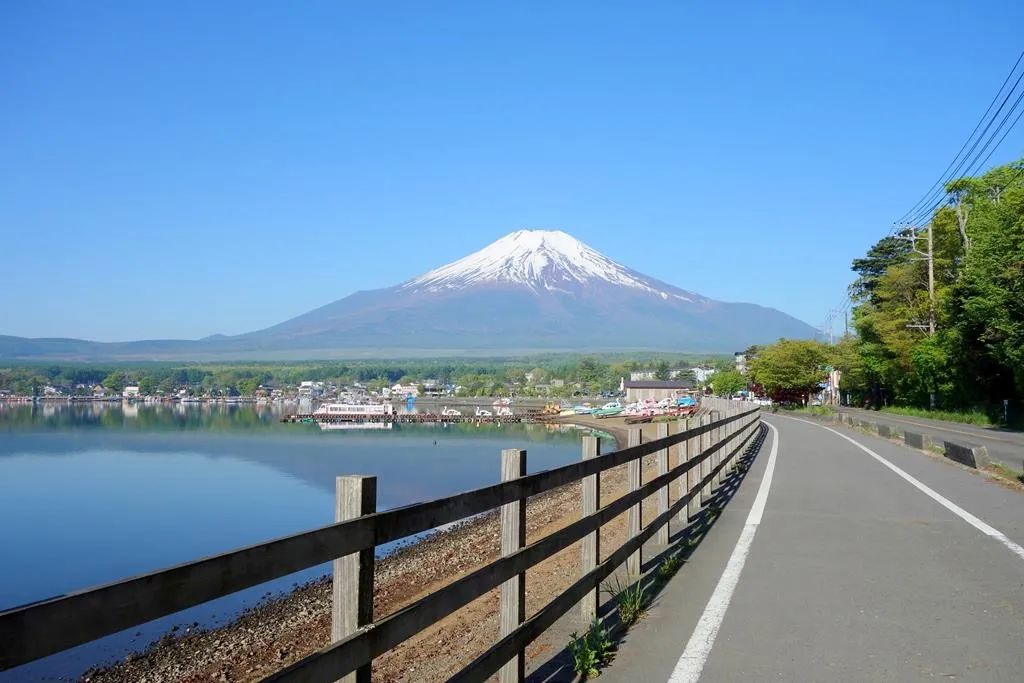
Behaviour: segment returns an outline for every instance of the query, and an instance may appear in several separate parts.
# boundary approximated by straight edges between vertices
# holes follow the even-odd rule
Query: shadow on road
[[[642,575],[639,581],[646,599],[646,610],[656,606],[671,577],[660,576],[659,569],[670,556],[678,557],[680,568],[686,564],[718,520],[721,512],[736,493],[762,448],[769,429],[762,423],[754,437],[737,460],[738,466],[729,474],[696,516],[690,519],[687,525],[671,534],[667,546],[655,546],[656,553],[646,558],[641,567]],[[559,683],[579,680],[573,669],[572,655],[567,645],[525,678],[531,683]],[[607,580],[602,589],[602,595],[607,596],[599,609],[599,616],[615,648],[624,642],[628,633],[620,619],[615,596],[604,590],[609,585]],[[624,566],[609,577],[616,588],[634,588],[637,582],[627,583]]]

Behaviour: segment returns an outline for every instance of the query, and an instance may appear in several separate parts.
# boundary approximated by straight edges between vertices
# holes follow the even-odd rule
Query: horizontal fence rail
[[[355,554],[372,564],[374,547],[526,499],[565,485],[598,477],[602,472],[675,447],[689,450],[689,456],[653,479],[549,536],[507,554],[388,616],[362,624],[342,638],[332,631],[335,642],[267,679],[286,681],[334,681],[358,671],[360,680],[367,680],[371,660],[464,605],[580,540],[596,537],[602,525],[682,478],[681,496],[665,511],[659,501],[659,515],[604,561],[589,570],[569,590],[529,619],[517,618],[518,625],[464,672],[465,681],[492,675],[513,658],[552,621],[579,602],[633,552],[710,487],[756,433],[760,408],[705,400],[720,416],[661,438],[596,457],[439,499],[374,513],[177,566],[0,612],[0,670],[5,670],[139,624],[301,570]],[[362,596],[362,605],[372,610],[372,596]],[[694,472],[699,473],[696,486],[690,485]],[[707,444],[697,453],[694,443]]]

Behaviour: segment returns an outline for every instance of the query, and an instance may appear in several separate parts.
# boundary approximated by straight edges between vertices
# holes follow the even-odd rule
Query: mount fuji
[[[162,341],[109,344],[71,340],[32,340],[0,336],[0,358],[64,356],[122,358],[317,358],[350,355],[438,355],[569,350],[613,350],[730,351],[781,338],[812,338],[816,330],[779,310],[746,303],[724,303],[663,282],[619,264],[563,231],[521,230],[506,235],[477,252],[392,287],[356,293],[266,329],[235,336],[217,336],[196,341]]]

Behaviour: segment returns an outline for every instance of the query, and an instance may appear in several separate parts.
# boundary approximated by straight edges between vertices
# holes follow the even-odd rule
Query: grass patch
[[[827,417],[831,416],[837,412],[837,410],[834,406],[828,405],[823,405],[819,406],[809,406],[805,407],[785,406],[782,408],[789,412],[813,416],[823,416]]]
[[[568,647],[573,659],[574,672],[583,679],[593,678],[599,675],[601,667],[609,662],[613,649],[613,645],[607,631],[596,617],[585,633],[581,636],[574,632],[571,635]]]
[[[661,581],[666,581],[676,574],[682,566],[683,562],[682,558],[677,554],[672,554],[664,559],[660,565],[658,571],[658,576]]]
[[[637,622],[646,611],[648,601],[646,591],[639,580],[631,585],[623,585],[618,577],[615,577],[614,582],[606,584],[605,590],[614,597],[618,607],[620,622],[627,628]]]
[[[938,410],[929,410],[920,408],[887,406],[880,409],[881,412],[913,417],[927,418],[945,421],[984,426],[990,426],[994,424],[986,413],[979,411],[971,411],[965,412]]]
[[[1006,479],[1024,484],[1024,473],[1020,472],[1001,463],[992,462],[989,466],[990,470],[997,475]]]

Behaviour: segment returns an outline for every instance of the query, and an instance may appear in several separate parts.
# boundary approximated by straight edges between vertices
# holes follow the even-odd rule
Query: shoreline
[[[77,679],[91,683],[120,683],[169,680],[234,682],[256,680],[282,668],[328,644],[330,629],[331,576],[327,574],[310,579],[244,610],[226,624],[168,631],[144,648],[119,660],[90,667]],[[384,616],[399,610],[428,593],[500,556],[499,510],[494,509],[400,545],[376,560],[374,614]],[[374,661],[374,676],[379,680],[416,680],[443,678],[460,668],[459,658],[467,655],[467,630],[483,649],[496,635],[496,588],[448,618],[430,627]],[[562,527],[579,514],[577,488],[571,484],[545,493],[528,500],[527,532],[531,537],[549,534],[552,527]],[[557,422],[611,433],[617,444],[624,444],[624,431],[604,421],[568,419]],[[452,626],[452,619],[470,609],[478,613],[477,618]],[[438,654],[438,643],[451,643],[451,652]],[[609,477],[606,485],[615,488],[614,477]],[[422,642],[429,632],[430,643]],[[494,629],[489,627],[493,612]]]

